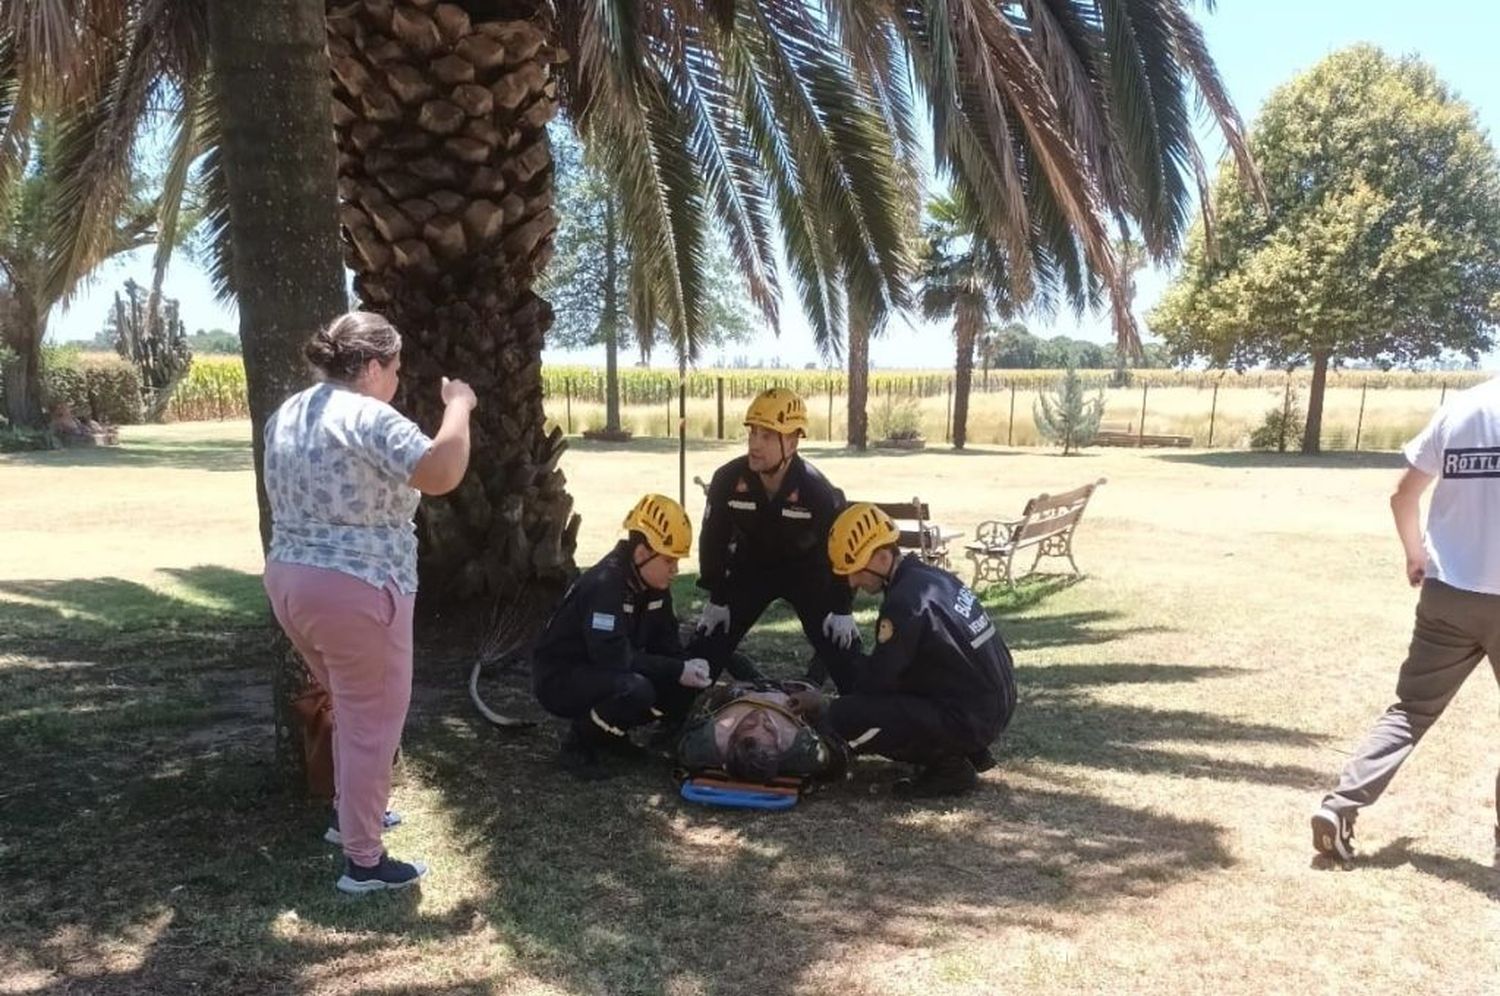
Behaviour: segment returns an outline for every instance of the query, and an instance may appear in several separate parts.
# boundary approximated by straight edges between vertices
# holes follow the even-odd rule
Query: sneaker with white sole
[[[428,866],[422,862],[407,862],[396,860],[383,853],[375,866],[365,867],[346,860],[344,874],[337,880],[336,887],[341,892],[356,895],[385,890],[399,890],[415,886],[428,871]]]
[[[330,823],[323,836],[326,842],[335,846],[342,846],[342,838],[339,827],[337,812],[334,811],[330,819]],[[398,812],[388,810],[383,813],[381,828],[383,833],[401,825],[403,821],[402,815]]]
[[[1354,857],[1353,835],[1353,819],[1325,807],[1319,810],[1311,819],[1314,847],[1319,854],[1344,861],[1348,861]]]

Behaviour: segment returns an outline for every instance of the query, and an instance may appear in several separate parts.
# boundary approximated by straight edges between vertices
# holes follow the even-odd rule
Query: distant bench
[[[1013,567],[1015,556],[1025,550],[1035,550],[1032,566],[1020,577],[1033,575],[1042,557],[1067,557],[1075,575],[1081,574],[1073,558],[1072,543],[1077,526],[1094,492],[1107,479],[1101,478],[1095,482],[1059,495],[1042,494],[1028,500],[1019,519],[985,521],[978,526],[974,542],[965,545],[965,551],[974,568],[971,586],[975,588],[1002,581],[1013,588],[1016,578]]]
[[[1191,436],[1164,434],[1146,434],[1138,433],[1133,430],[1133,423],[1125,422],[1102,422],[1094,438],[1093,444],[1103,446],[1127,446],[1186,447],[1191,446],[1193,441]]]
[[[952,541],[964,537],[964,532],[948,528],[932,521],[929,505],[914,496],[910,502],[871,502],[893,519],[901,534],[897,544],[901,550],[915,553],[925,562],[946,568],[950,566],[948,544]]]

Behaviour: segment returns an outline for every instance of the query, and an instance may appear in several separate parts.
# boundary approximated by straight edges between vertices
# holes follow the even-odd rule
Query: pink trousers
[[[390,581],[381,589],[336,570],[267,561],[264,583],[277,619],[317,680],[329,691],[332,700],[335,803],[345,856],[364,867],[377,863],[382,853],[381,821],[388,804],[393,758],[401,736],[411,696],[413,595],[402,594]]]

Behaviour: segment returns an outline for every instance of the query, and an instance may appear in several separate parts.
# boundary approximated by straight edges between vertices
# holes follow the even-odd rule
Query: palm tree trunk
[[[953,406],[953,422],[952,437],[954,449],[961,450],[965,447],[968,411],[972,380],[974,346],[982,320],[963,309],[959,313],[955,331],[957,344]]]
[[[233,237],[233,279],[238,298],[241,339],[245,362],[263,546],[270,542],[270,516],[262,479],[263,423],[284,398],[311,380],[302,349],[315,330],[346,309],[336,216],[334,151],[326,125],[329,109],[322,5],[311,0],[277,0],[247,5],[229,0],[210,0],[209,9],[210,40],[222,132],[222,148]]]
[[[618,298],[619,250],[615,199],[611,195],[605,207],[605,280],[602,322],[606,353],[606,432],[616,434],[620,433],[620,401],[618,367],[619,309]]]
[[[553,310],[530,289],[551,255],[555,227],[552,159],[544,127],[557,107],[550,67],[560,56],[544,0],[467,6],[505,14],[470,15],[464,7],[411,0],[355,0],[330,5],[328,45],[335,79],[333,113],[339,150],[339,192],[349,265],[363,306],[386,314],[403,333],[403,389],[397,400],[426,430],[436,431],[443,411],[436,385],[444,374],[470,381],[481,400],[472,422],[472,456],[467,477],[452,495],[425,501],[418,516],[424,601],[486,603],[541,582],[559,586],[571,575],[578,520],[557,465],[564,448],[562,429],[544,433],[540,355]]]
[[[858,450],[866,450],[868,443],[867,397],[868,393],[868,353],[870,330],[869,322],[859,314],[859,309],[851,307],[849,314],[848,341],[848,445]]]
[[[337,231],[334,150],[329,132],[328,63],[324,53],[324,11],[320,1],[292,0],[245,4],[231,0],[210,0],[207,10],[233,243],[233,283],[237,293],[247,382],[262,544],[269,545],[271,520],[263,482],[264,422],[282,400],[310,380],[302,349],[314,330],[347,308]],[[289,779],[304,768],[297,720],[290,702],[306,681],[302,662],[278,628],[272,684],[278,759]]]
[[[37,426],[43,422],[43,383],[41,358],[46,316],[39,313],[34,300],[26,291],[17,289],[5,309],[4,322],[11,327],[5,329],[6,339],[16,355],[12,361],[4,366],[6,417],[12,426]]]
[[[1302,453],[1312,455],[1320,453],[1321,427],[1330,354],[1326,350],[1313,353],[1314,363],[1310,388],[1306,423],[1302,447]]]

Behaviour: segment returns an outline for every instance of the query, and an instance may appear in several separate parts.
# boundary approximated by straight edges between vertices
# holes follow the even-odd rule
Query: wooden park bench
[[[966,535],[961,531],[950,529],[932,521],[929,505],[914,496],[910,502],[871,502],[893,519],[901,533],[898,545],[900,549],[917,554],[924,562],[946,568],[950,566],[948,543]]]
[[[1014,587],[1016,578],[1012,564],[1017,554],[1027,550],[1035,550],[1034,562],[1022,577],[1033,575],[1042,557],[1067,557],[1075,575],[1081,575],[1072,554],[1073,535],[1093,492],[1107,480],[1101,477],[1098,481],[1058,495],[1040,494],[1027,502],[1020,518],[1011,520],[990,520],[980,523],[976,530],[975,541],[965,545],[966,555],[975,567],[971,587],[977,588],[1003,580],[1009,586]]]
[[[1130,446],[1187,447],[1192,445],[1192,436],[1139,433],[1134,430],[1133,422],[1101,422],[1100,427],[1093,440],[1093,445],[1106,446]]]

